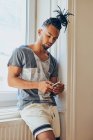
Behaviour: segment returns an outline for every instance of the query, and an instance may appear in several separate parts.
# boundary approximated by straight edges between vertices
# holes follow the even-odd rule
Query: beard
[[[50,48],[46,46],[47,45],[42,44],[43,49],[46,50]]]

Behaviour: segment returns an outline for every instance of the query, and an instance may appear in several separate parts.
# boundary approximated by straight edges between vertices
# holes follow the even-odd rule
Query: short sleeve
[[[15,49],[13,53],[12,54],[12,55],[9,60],[8,62],[8,66],[12,65],[13,66],[23,67],[24,64],[23,63],[24,57],[23,52],[21,48],[16,48],[18,49]]]

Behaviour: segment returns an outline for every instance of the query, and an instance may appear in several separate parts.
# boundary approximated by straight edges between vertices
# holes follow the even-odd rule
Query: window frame
[[[35,20],[35,16],[36,4],[36,0],[26,0],[26,28],[25,32],[26,30],[25,37],[25,43],[28,44],[31,42],[33,42],[35,39],[35,26],[36,28]],[[5,92],[7,91],[3,92],[5,91],[0,91],[1,92],[3,93],[0,93],[0,108],[5,107],[16,106],[17,102],[17,97],[16,92],[18,91],[9,91]]]

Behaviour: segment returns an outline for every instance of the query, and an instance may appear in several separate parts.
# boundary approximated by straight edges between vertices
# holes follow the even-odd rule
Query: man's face
[[[45,27],[42,29],[40,29],[39,37],[43,48],[46,50],[52,46],[54,44],[58,37],[60,32],[57,28],[52,25],[48,25],[50,26]]]

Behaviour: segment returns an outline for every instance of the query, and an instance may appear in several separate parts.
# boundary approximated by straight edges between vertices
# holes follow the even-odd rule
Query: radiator
[[[0,122],[0,140],[32,140],[33,139],[31,133],[30,129],[29,128],[22,119],[10,119],[12,120],[8,120]]]

